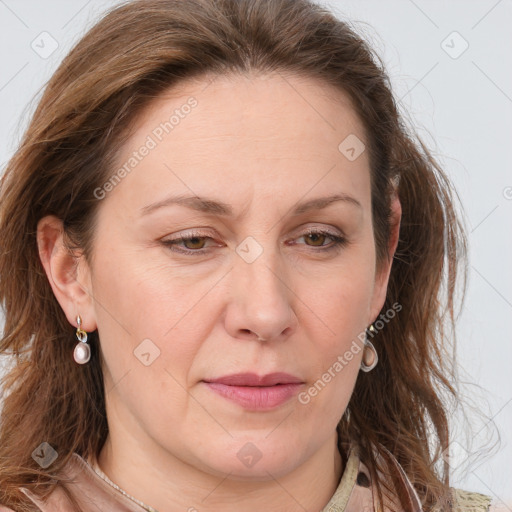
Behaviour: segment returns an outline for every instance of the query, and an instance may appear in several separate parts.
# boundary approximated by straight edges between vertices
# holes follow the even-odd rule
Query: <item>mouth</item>
[[[287,373],[280,372],[269,374],[262,376],[252,373],[241,373],[203,381],[210,390],[224,398],[233,402],[237,403],[246,409],[253,410],[266,410],[275,408],[282,405],[296,395],[304,383],[301,379]]]

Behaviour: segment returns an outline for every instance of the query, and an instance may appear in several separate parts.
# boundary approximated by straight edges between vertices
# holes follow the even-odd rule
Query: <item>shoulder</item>
[[[506,508],[503,508],[490,496],[476,492],[472,492],[455,488],[451,488],[450,503],[453,508],[453,512],[463,512],[471,510],[473,512],[499,512],[502,510],[510,510]],[[436,511],[442,512],[446,503],[439,503],[437,508],[433,509]]]
[[[476,492],[472,492],[461,489],[450,487],[448,494],[438,501],[436,505],[432,508],[431,512],[446,512],[447,509],[453,512],[511,512],[512,508],[509,504],[507,505],[494,499],[490,496]],[[420,500],[413,486],[406,475],[403,469],[391,453],[384,448],[390,456],[390,460],[393,462],[398,473],[402,477],[403,483],[410,493],[410,496],[418,511],[422,510]]]
[[[144,508],[110,484],[98,475],[85,459],[74,451],[56,479],[57,484],[52,490],[50,494],[45,498],[35,494],[32,490],[22,487],[20,489],[30,500],[33,504],[33,508],[39,512],[74,512],[78,509],[84,512],[97,512],[101,511],[116,512],[144,512]],[[5,507],[0,506],[0,512],[17,512]]]
[[[18,489],[29,498],[33,503],[32,505],[33,509],[42,512],[42,509],[37,506],[41,503],[36,503],[33,498],[34,495],[31,494],[29,490],[23,487],[21,487]],[[0,512],[16,512],[16,511],[4,505],[0,504]]]
[[[27,497],[30,501],[31,510],[41,512],[51,510],[58,510],[62,512],[75,510],[73,504],[70,500],[67,492],[65,492],[63,486],[59,484],[54,487],[46,498],[41,497],[35,493],[28,487],[21,486],[17,489]],[[61,474],[56,481],[63,479],[65,482],[74,483],[82,480],[79,478],[75,478],[79,475],[81,459],[78,454],[73,453],[64,467]],[[10,508],[0,503],[0,512],[18,512]]]
[[[431,512],[445,512],[449,510],[452,512],[511,512],[512,508],[494,499],[490,496],[476,492],[464,491],[466,490],[451,487],[448,494],[443,498],[438,501],[436,505],[432,508]],[[389,451],[390,459],[394,464],[399,476],[402,478],[402,482],[409,491],[410,496],[413,503],[413,508],[418,511],[422,510],[421,502],[412,484],[406,475],[403,469]]]

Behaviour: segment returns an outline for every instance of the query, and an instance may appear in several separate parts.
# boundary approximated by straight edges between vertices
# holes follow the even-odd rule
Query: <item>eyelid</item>
[[[312,252],[324,252],[339,249],[350,242],[342,231],[331,227],[321,226],[309,226],[292,236],[293,240],[313,234],[318,234],[326,236],[332,240],[331,244],[319,246],[308,246],[305,244],[297,244],[312,248]],[[200,227],[183,232],[178,236],[168,239],[163,239],[162,243],[170,248],[174,252],[184,255],[201,255],[208,251],[208,248],[195,249],[175,248],[179,243],[192,238],[201,238],[213,240],[215,238],[200,230]]]
[[[321,232],[325,234],[329,234],[329,232],[332,236],[336,236],[345,237],[344,233],[341,230],[327,226],[323,225],[322,226],[318,226],[314,225],[316,226],[308,226],[304,229],[306,230],[301,230],[299,231],[303,234],[302,235],[314,233]]]
[[[209,235],[212,235],[197,229],[193,229],[180,233],[179,235],[172,238],[164,238],[160,241],[165,245],[169,246],[170,249],[179,254],[202,254],[206,250],[205,248],[194,250],[184,248],[176,249],[172,249],[173,246],[177,246],[177,244],[186,240],[193,238],[201,238],[213,240],[215,238]]]
[[[322,234],[326,234],[334,237],[339,236],[337,237],[347,238],[341,230],[324,226],[308,226],[305,228],[300,229],[293,235],[296,237],[305,236],[305,235],[321,233]],[[191,238],[197,237],[204,238],[214,238],[211,234],[201,230],[201,228],[192,228],[191,230],[187,230],[183,232],[178,236],[162,241],[172,241]]]

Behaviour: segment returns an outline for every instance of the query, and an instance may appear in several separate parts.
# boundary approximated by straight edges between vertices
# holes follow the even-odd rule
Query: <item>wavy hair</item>
[[[0,342],[0,354],[10,354],[14,363],[3,379],[4,395],[0,429],[0,503],[23,512],[35,510],[19,487],[25,487],[43,498],[63,482],[54,480],[74,451],[85,458],[99,454],[108,433],[98,334],[90,333],[91,363],[77,366],[72,357],[75,328],[69,324],[54,295],[39,258],[36,235],[38,220],[51,213],[62,220],[69,251],[79,251],[91,262],[98,200],[93,192],[113,175],[116,158],[137,118],[159,94],[186,78],[237,73],[282,71],[317,79],[348,94],[366,132],[370,159],[372,215],[378,263],[385,261],[390,230],[390,197],[396,185],[403,210],[398,246],[393,262],[384,312],[397,302],[403,309],[374,339],[380,362],[371,374],[361,374],[338,428],[342,442],[355,440],[378,485],[380,500],[388,489],[378,477],[379,462],[390,451],[404,468],[428,511],[449,488],[448,468],[439,455],[449,447],[447,401],[458,397],[451,381],[453,370],[451,346],[458,277],[465,269],[466,237],[455,207],[456,197],[445,173],[419,137],[408,127],[399,113],[382,61],[348,23],[310,0],[138,0],[124,3],[108,11],[74,46],[47,84],[17,150],[8,163],[0,185],[0,299],[5,313],[5,327]],[[51,466],[43,470],[30,455],[44,439],[60,454]],[[404,507],[408,507],[406,497],[400,496]]]

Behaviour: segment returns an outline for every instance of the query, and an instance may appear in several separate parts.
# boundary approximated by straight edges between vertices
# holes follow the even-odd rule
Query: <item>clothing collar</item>
[[[358,446],[352,443],[349,448],[348,459],[340,483],[331,499],[321,512],[373,512],[383,510],[378,505],[376,484],[373,480],[369,469],[360,459]],[[394,491],[389,495],[383,495],[384,512],[388,512],[392,510],[396,512],[405,512],[398,499],[396,485],[400,486],[404,496],[408,497],[407,510],[414,512],[422,512],[421,502],[418,495],[403,469],[395,458],[386,448],[381,445],[381,450],[386,453],[389,463],[384,462],[382,454],[374,448],[374,455],[380,467],[387,467],[397,478],[397,484],[393,483],[390,476],[377,469],[377,472],[381,482],[385,482],[387,487]]]

